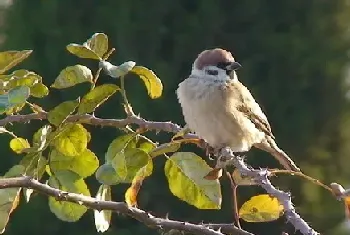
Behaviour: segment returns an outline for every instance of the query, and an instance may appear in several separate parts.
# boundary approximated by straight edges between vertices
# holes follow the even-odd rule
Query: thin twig
[[[226,171],[226,174],[230,182],[231,189],[232,193],[232,207],[234,220],[239,228],[241,228],[240,222],[239,220],[238,203],[237,195],[236,190],[237,192],[237,186],[234,181],[231,174],[230,173]]]
[[[13,188],[17,188],[19,187],[32,189],[40,193],[56,198],[56,200],[67,201],[83,205],[91,209],[100,210],[111,210],[111,211],[127,215],[134,218],[149,227],[153,228],[168,229],[168,230],[173,229],[179,230],[198,235],[223,235],[223,233],[216,230],[220,229],[216,226],[212,228],[204,225],[199,225],[191,223],[172,220],[165,218],[158,218],[140,209],[133,207],[129,207],[126,203],[120,202],[98,200],[94,198],[80,194],[67,192],[54,188],[46,184],[43,184],[29,176],[20,176],[22,177],[6,178],[0,179],[0,189]],[[231,234],[240,235],[252,235],[252,234],[243,230],[236,228],[233,226],[229,227],[224,225],[226,230],[228,228]]]

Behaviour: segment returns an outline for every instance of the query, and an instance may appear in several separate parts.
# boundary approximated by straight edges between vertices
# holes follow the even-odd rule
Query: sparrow
[[[277,145],[269,123],[266,116],[247,88],[238,79],[236,70],[242,67],[233,57],[230,52],[220,48],[215,49],[205,50],[198,55],[193,64],[190,76],[180,83],[176,91],[177,95],[187,127],[193,132],[203,139],[214,149],[220,149],[226,147],[230,147],[234,153],[244,153],[249,151],[253,147],[266,151],[276,158],[282,166],[288,170],[301,171],[284,151],[280,149]]]

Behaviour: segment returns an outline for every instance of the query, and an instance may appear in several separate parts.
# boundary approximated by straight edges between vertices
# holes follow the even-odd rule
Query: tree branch
[[[220,167],[224,167],[230,165],[234,165],[239,171],[242,175],[252,177],[256,183],[266,190],[266,192],[272,196],[276,197],[283,207],[284,209],[287,220],[298,230],[305,235],[319,235],[319,233],[317,232],[308,225],[306,221],[301,218],[296,212],[291,199],[290,193],[283,192],[272,185],[269,179],[270,172],[266,169],[257,170],[247,166],[243,159],[234,155],[231,149],[226,148],[221,151],[222,156],[226,159]]]
[[[290,194],[277,189],[271,183],[269,179],[270,172],[265,169],[258,170],[248,167],[242,159],[233,155],[232,151],[228,147],[220,153],[230,161],[224,162],[227,165],[233,165],[238,168],[241,174],[253,177],[257,183],[271,195],[276,197],[283,206],[284,208],[287,219],[293,224],[295,228],[305,235],[315,235],[319,234],[308,225],[296,212],[291,200]],[[169,122],[155,122],[146,120],[138,116],[130,116],[124,119],[104,119],[98,118],[93,115],[85,114],[81,115],[72,115],[66,120],[70,122],[77,122],[91,125],[106,126],[121,128],[131,124],[135,124],[142,128],[149,130],[162,131],[176,133],[182,129],[179,125]],[[128,208],[124,203],[120,204],[113,204],[114,211],[118,211],[122,213],[127,214],[141,221],[149,222],[153,225],[159,226],[158,225],[159,220],[163,221],[168,227],[174,226],[178,228],[185,226],[186,230],[193,229],[192,233],[199,232],[203,234],[202,227],[196,227],[200,225],[184,226],[189,223],[172,221],[171,223],[167,219],[157,219],[152,216],[145,220],[145,213],[147,216],[147,213],[141,210],[133,208]],[[40,120],[47,119],[47,113],[45,112],[25,115],[12,115],[0,120],[0,126],[4,126],[9,123],[17,122],[22,123],[28,122],[32,120]],[[95,199],[87,197],[86,205],[92,208],[96,208],[97,204]],[[75,194],[68,193],[68,195],[72,195],[72,197],[68,197],[69,200],[79,200],[82,198],[77,198]],[[193,138],[198,138],[195,134],[188,134],[184,137]],[[209,230],[209,232],[204,234],[221,234],[221,233]],[[33,187],[37,187],[38,183],[34,184],[30,182],[29,186]],[[111,202],[103,202],[107,204],[102,204],[109,208]],[[45,189],[41,187],[38,189]],[[225,165],[222,166],[224,169]]]
[[[24,188],[30,188],[40,193],[54,197],[58,200],[82,204],[91,209],[100,210],[109,210],[130,216],[143,223],[147,226],[152,228],[169,229],[167,230],[174,229],[179,230],[198,235],[224,235],[220,230],[220,225],[218,224],[214,226],[199,225],[191,223],[172,220],[164,218],[158,218],[140,209],[133,207],[129,207],[126,203],[120,202],[96,200],[97,199],[79,194],[67,192],[54,188],[46,184],[43,184],[29,176],[20,176],[22,177],[6,178],[0,179],[0,189],[23,187]],[[234,235],[253,235],[253,234],[237,228],[233,225],[229,226],[227,224],[223,224],[223,230],[228,231]]]

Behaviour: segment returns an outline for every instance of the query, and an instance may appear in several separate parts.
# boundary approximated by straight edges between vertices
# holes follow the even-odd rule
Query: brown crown
[[[230,52],[220,48],[214,48],[216,49],[206,50],[205,50],[199,54],[196,60],[194,65],[197,69],[201,69],[206,66],[215,65],[216,65],[220,62],[232,62],[235,60]]]

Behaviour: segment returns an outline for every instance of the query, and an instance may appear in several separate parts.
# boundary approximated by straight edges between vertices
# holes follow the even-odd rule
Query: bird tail
[[[267,152],[274,156],[276,160],[278,160],[281,165],[284,166],[285,169],[299,172],[301,171],[296,165],[293,161],[284,151],[280,149],[272,138],[268,137],[267,137],[266,141],[262,142],[263,143],[255,144],[254,146]]]

